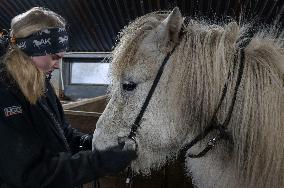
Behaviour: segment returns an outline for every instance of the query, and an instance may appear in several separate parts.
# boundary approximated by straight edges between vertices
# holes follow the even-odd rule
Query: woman
[[[58,67],[58,62],[63,56],[68,44],[68,36],[65,29],[66,24],[63,18],[52,11],[37,7],[28,11],[13,18],[11,24],[11,30],[9,40],[1,40],[9,42],[0,46],[8,46],[4,54],[1,59],[0,86],[0,147],[1,151],[0,158],[0,187],[6,188],[11,187],[31,188],[52,187],[69,188],[94,180],[99,177],[109,174],[116,173],[124,169],[136,156],[135,147],[135,143],[128,140],[104,151],[99,151],[91,148],[92,136],[81,133],[74,129],[66,122],[61,105],[49,81],[51,72]],[[2,35],[2,39],[6,39]]]

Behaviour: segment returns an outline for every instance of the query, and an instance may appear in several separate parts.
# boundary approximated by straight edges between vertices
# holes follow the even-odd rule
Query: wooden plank
[[[79,101],[66,103],[66,101],[64,101],[62,105],[63,107],[63,109],[69,109],[73,108],[71,109],[78,107],[88,104],[94,104],[94,105],[99,101],[105,101],[107,98],[107,96],[105,95],[101,96],[88,99],[84,99]]]
[[[93,112],[80,111],[70,110],[64,110],[65,114],[72,115],[81,116],[96,117],[100,117],[102,114],[103,113]]]

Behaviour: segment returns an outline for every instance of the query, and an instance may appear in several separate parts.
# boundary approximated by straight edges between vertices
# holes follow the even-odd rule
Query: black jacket
[[[70,125],[66,122],[60,102],[56,96],[53,89],[48,80],[46,82],[46,95],[39,100],[35,105],[31,105],[25,98],[18,88],[7,78],[3,72],[0,72],[0,148],[0,188],[60,188],[70,188],[94,180],[97,176],[95,169],[97,164],[94,160],[94,154],[90,151],[82,151],[78,152],[81,138],[87,138],[85,144],[85,149],[91,149],[91,136],[87,136],[70,127]]]

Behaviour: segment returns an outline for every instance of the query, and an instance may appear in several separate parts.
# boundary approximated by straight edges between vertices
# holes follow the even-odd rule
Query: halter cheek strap
[[[131,130],[128,136],[128,137],[136,142],[136,138],[135,140],[137,130],[140,126],[141,120],[145,112],[153,94],[156,88],[163,73],[164,69],[164,68],[173,52],[175,51],[176,47],[175,45],[174,47],[165,57],[159,69],[153,82],[149,92],[141,108],[139,113],[134,122],[132,125]]]

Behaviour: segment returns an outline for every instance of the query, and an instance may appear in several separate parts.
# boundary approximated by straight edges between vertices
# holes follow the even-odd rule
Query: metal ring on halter
[[[138,128],[140,125],[136,123],[133,123],[131,127],[131,130],[128,137],[131,138],[131,137],[135,137],[136,136],[136,132]]]
[[[137,151],[138,147],[137,140],[136,142],[136,137],[134,136],[130,137],[127,137],[130,139],[134,141],[135,145],[135,151]]]

